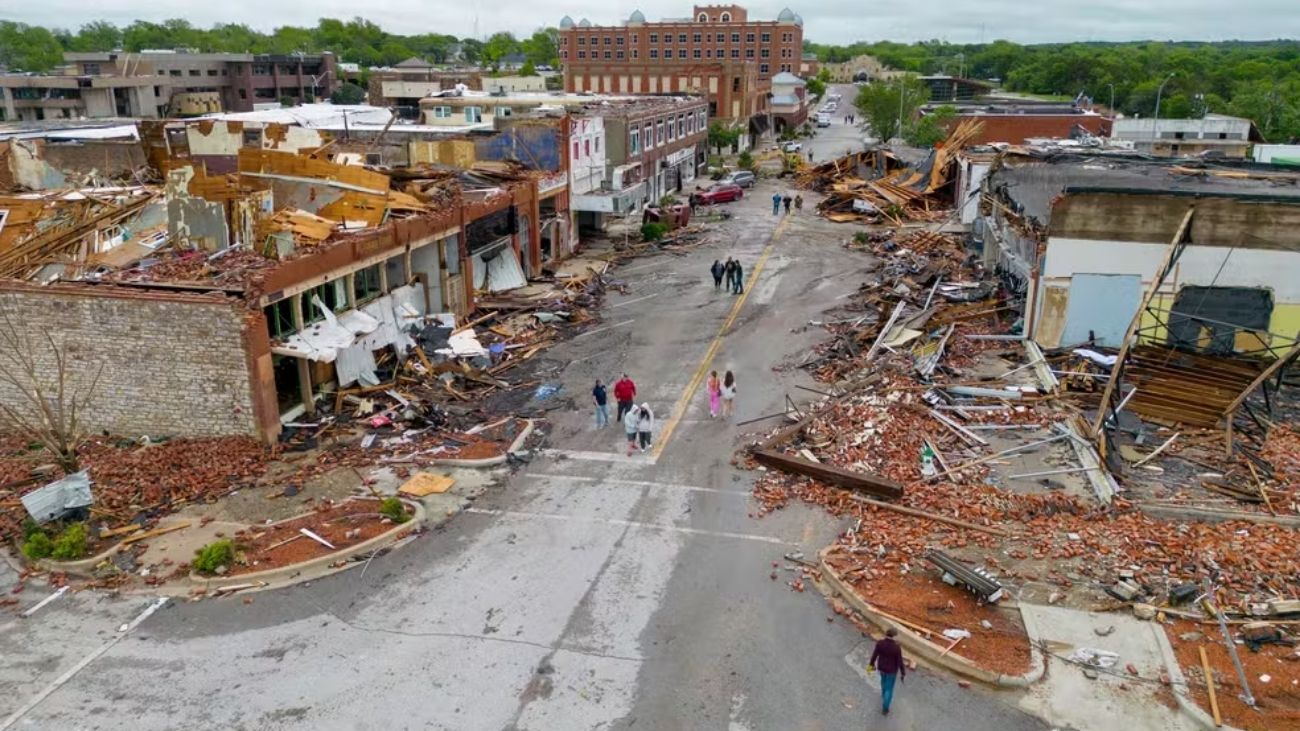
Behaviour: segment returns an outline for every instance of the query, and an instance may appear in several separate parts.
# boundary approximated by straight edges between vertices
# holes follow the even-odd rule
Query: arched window
[[[708,17],[706,13],[700,13],[697,18],[698,22],[704,23],[708,21]]]
[[[731,21],[731,14],[728,12],[723,12],[720,16],[720,21],[725,23]]]

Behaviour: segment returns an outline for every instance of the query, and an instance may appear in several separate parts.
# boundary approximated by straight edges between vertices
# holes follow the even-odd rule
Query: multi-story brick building
[[[736,124],[751,122],[751,132],[762,132],[770,125],[768,99],[772,77],[783,72],[798,73],[801,67],[803,34],[802,19],[787,8],[773,21],[750,20],[746,9],[737,5],[694,6],[691,17],[649,23],[639,10],[617,26],[594,26],[586,18],[576,23],[568,16],[561,21],[559,51],[564,67],[565,90],[576,92],[635,94],[687,93],[708,96],[709,116]]]

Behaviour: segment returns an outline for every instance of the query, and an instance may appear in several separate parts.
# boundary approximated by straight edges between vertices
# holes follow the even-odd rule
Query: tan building
[[[801,70],[803,33],[802,19],[787,8],[773,21],[750,20],[746,9],[737,5],[695,6],[690,17],[649,23],[640,11],[634,12],[622,25],[594,26],[586,18],[576,23],[568,16],[561,21],[559,51],[563,66],[566,91],[617,94],[693,93],[708,96],[709,116],[737,123],[750,122],[752,133],[767,130],[772,77],[783,72],[797,73]]]
[[[21,121],[28,122],[62,119],[132,117],[154,118],[165,115],[170,89],[165,78],[155,75],[150,68],[140,69],[124,63],[101,66],[70,65],[49,74],[0,74],[0,121]]]

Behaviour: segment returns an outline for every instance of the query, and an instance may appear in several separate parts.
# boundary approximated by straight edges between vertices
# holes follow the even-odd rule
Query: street
[[[564,364],[562,390],[576,408],[552,412],[546,453],[503,480],[447,524],[367,566],[280,591],[164,606],[124,637],[116,631],[146,610],[152,599],[81,592],[53,601],[30,618],[0,626],[6,661],[0,669],[0,729],[582,729],[727,729],[731,730],[958,729],[981,731],[1048,728],[1015,708],[1015,695],[958,686],[955,680],[919,669],[898,689],[894,714],[879,716],[877,686],[861,672],[872,642],[832,612],[821,594],[789,589],[793,574],[772,567],[790,550],[813,556],[843,527],[822,510],[797,504],[761,519],[751,518],[750,476],[729,464],[743,433],[774,429],[777,419],[741,426],[709,418],[703,383],[710,370],[735,372],[739,386],[735,422],[781,412],[787,395],[804,402],[811,379],[794,365],[825,333],[806,324],[859,286],[870,260],[840,246],[852,231],[813,216],[810,200],[801,214],[772,216],[771,197],[782,181],[762,179],[741,201],[727,205],[736,215],[708,233],[715,242],[687,253],[638,259],[615,271],[629,292],[608,296],[599,325],[544,354]],[[653,449],[627,458],[620,425],[595,430],[588,395],[596,377],[609,383],[628,372],[658,417]],[[848,85],[831,128],[821,129],[810,145],[818,161],[860,146],[861,132],[842,124],[854,90]],[[727,256],[740,258],[749,284],[743,296],[715,292],[707,268]]]

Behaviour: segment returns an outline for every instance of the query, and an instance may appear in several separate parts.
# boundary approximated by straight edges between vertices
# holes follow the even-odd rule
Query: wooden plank
[[[1224,410],[1223,414],[1230,420],[1234,411],[1248,398],[1250,394],[1279,369],[1298,354],[1300,354],[1300,340],[1283,356],[1277,359],[1259,374]]]
[[[1216,727],[1222,726],[1222,719],[1220,710],[1217,701],[1215,682],[1212,670],[1209,664],[1207,653],[1204,644],[1199,647],[1199,653],[1209,699],[1214,721]]]
[[[191,521],[184,521],[173,525],[130,536],[122,540],[122,545],[129,545],[136,542],[190,527]]]
[[[761,464],[783,471],[811,477],[820,481],[848,489],[860,491],[883,497],[896,499],[902,497],[904,490],[901,484],[892,480],[874,475],[852,471],[830,465],[817,463],[771,450],[761,449],[753,452],[754,459]]]
[[[938,514],[875,500],[855,495],[849,495],[851,500],[893,512],[947,524],[966,529],[982,532],[1001,537],[1009,537],[1008,532],[989,526],[985,526]]]

